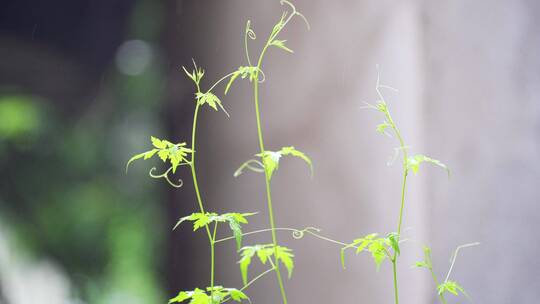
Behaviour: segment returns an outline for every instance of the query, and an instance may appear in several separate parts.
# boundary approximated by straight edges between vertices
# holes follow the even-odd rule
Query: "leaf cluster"
[[[287,269],[289,278],[291,277],[294,266],[293,256],[292,250],[286,247],[272,244],[266,244],[262,245],[246,246],[239,250],[241,258],[239,262],[243,281],[246,285],[248,276],[248,268],[253,258],[256,254],[261,263],[266,264],[269,260],[273,267],[276,267],[274,262],[281,262]]]
[[[345,250],[352,248],[356,248],[356,255],[363,251],[369,251],[376,265],[378,271],[382,263],[386,258],[393,259],[393,257],[390,252],[391,249],[399,256],[400,252],[399,241],[399,235],[396,233],[389,233],[385,238],[377,237],[378,233],[373,233],[360,238],[356,239],[351,243],[345,246],[341,250],[341,259],[342,267],[345,268],[345,259],[344,254]]]
[[[243,173],[243,169],[248,169],[255,172],[262,172],[266,171],[270,179],[277,168],[278,169],[280,160],[282,156],[286,156],[288,155],[292,156],[297,157],[303,160],[309,165],[310,169],[311,175],[313,175],[313,167],[311,159],[304,153],[296,149],[292,146],[287,146],[289,147],[284,147],[277,151],[271,151],[267,150],[261,153],[254,155],[261,159],[262,163],[257,160],[252,159],[245,162],[235,171],[234,176],[236,177]],[[260,166],[255,168],[254,164]]]
[[[243,79],[248,78],[250,82],[257,81],[258,81],[258,71],[259,71],[258,67],[254,66],[240,66],[236,71],[232,72],[232,73],[224,91],[225,96],[226,95],[230,89],[231,86],[235,80],[239,77]]]
[[[185,142],[174,144],[166,140],[162,140],[152,136],[151,141],[154,148],[148,151],[138,154],[134,156],[127,162],[126,167],[126,172],[132,162],[138,159],[142,159],[146,160],[151,158],[157,154],[160,159],[165,163],[168,159],[171,164],[173,173],[175,173],[178,166],[182,164],[190,164],[190,162],[187,158],[188,154],[193,153],[191,149],[187,148]]]
[[[454,295],[458,296],[459,294],[460,293],[468,297],[467,293],[465,291],[457,282],[448,280],[442,283],[437,286],[437,291],[438,295],[443,295],[448,292]]]
[[[229,298],[235,301],[240,302],[245,299],[249,299],[247,295],[242,291],[235,288],[225,288],[221,286],[207,287],[206,290],[207,291],[197,288],[191,291],[183,291],[179,292],[177,296],[169,300],[169,303],[180,303],[189,300],[189,304],[218,304],[223,302]]]
[[[223,213],[225,214],[210,213],[208,212],[204,213],[198,212],[200,213],[192,213],[191,215],[180,218],[179,220],[173,228],[173,230],[177,228],[180,224],[186,221],[191,221],[193,224],[193,232],[212,223],[228,223],[231,230],[236,239],[237,247],[240,248],[242,240],[242,234],[241,225],[248,223],[247,217],[257,214],[255,213]]]
[[[199,105],[203,106],[201,105],[207,104],[213,109],[218,112],[218,106],[228,117],[229,115],[228,113],[223,106],[221,101],[216,95],[211,92],[201,93],[203,92],[197,92],[196,94],[195,92],[196,99]]]

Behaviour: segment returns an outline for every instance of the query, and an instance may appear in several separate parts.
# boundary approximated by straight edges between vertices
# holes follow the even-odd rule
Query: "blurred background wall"
[[[535,260],[540,250],[535,233],[539,228],[538,200],[540,140],[540,6],[537,1],[294,1],[311,22],[310,32],[297,20],[282,35],[295,54],[271,51],[263,68],[267,78],[261,87],[261,107],[268,150],[293,145],[312,157],[316,169],[313,180],[302,162],[284,159],[272,183],[279,227],[319,227],[325,235],[345,241],[373,232],[395,231],[400,193],[400,164],[386,166],[397,143],[374,132],[381,116],[361,106],[375,100],[376,63],[380,66],[382,82],[399,89],[398,93],[388,91],[386,97],[413,153],[424,153],[445,162],[453,172],[449,180],[442,171],[427,167],[411,178],[404,224],[407,242],[399,271],[403,303],[434,303],[436,299],[428,273],[409,267],[422,256],[422,244],[431,245],[437,274],[445,276],[451,252],[458,245],[478,240],[482,245],[462,252],[451,276],[467,289],[475,303],[533,303],[540,294],[540,279]],[[182,142],[189,139],[194,102],[192,85],[178,67],[191,64],[191,57],[207,70],[205,86],[244,63],[243,30],[248,18],[259,38],[251,45],[254,55],[284,8],[276,1],[162,1],[140,0],[43,2],[26,0],[4,2],[0,11],[0,271],[0,303],[16,304],[38,299],[44,303],[162,303],[179,291],[207,284],[208,251],[204,235],[170,229],[178,217],[195,211],[195,200],[188,172],[179,173],[186,185],[177,191],[147,177],[148,164],[137,164],[125,176],[124,163],[134,153],[146,150],[150,134]],[[203,195],[214,211],[259,211],[249,230],[267,227],[263,177],[249,172],[235,179],[231,176],[237,166],[257,152],[255,121],[249,83],[239,81],[223,101],[232,118],[212,111],[202,112],[199,133],[199,166]],[[279,240],[296,251],[296,269],[287,287],[291,303],[392,303],[390,265],[383,265],[379,274],[368,256],[347,255],[347,269],[339,267],[339,247],[306,236],[301,241],[280,233]],[[234,243],[218,247],[217,279],[228,287],[241,285]],[[278,292],[274,277],[268,277],[249,290],[250,298],[258,303],[274,303]],[[246,243],[269,242],[269,234],[246,238]]]

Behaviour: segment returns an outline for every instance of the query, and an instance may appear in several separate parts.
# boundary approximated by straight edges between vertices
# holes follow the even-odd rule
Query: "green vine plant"
[[[180,217],[173,230],[188,222],[192,224],[193,231],[203,230],[207,236],[210,249],[210,277],[208,286],[191,290],[182,290],[174,297],[168,303],[211,304],[221,304],[231,300],[236,302],[251,301],[245,292],[252,284],[271,273],[275,273],[282,304],[288,304],[281,266],[285,267],[288,278],[292,275],[294,267],[294,255],[292,249],[280,245],[277,236],[278,231],[290,232],[295,239],[301,238],[306,234],[340,246],[342,267],[345,268],[345,252],[349,249],[355,249],[357,254],[366,251],[370,253],[378,269],[385,260],[389,260],[392,264],[395,304],[399,304],[399,296],[397,267],[401,251],[400,244],[407,240],[401,238],[408,176],[410,172],[417,174],[422,164],[429,163],[440,167],[450,173],[446,165],[436,159],[420,154],[409,156],[409,149],[392,117],[382,93],[380,89],[396,89],[381,84],[378,75],[376,89],[379,99],[375,105],[370,104],[366,106],[383,114],[383,122],[376,127],[377,131],[388,136],[395,136],[400,144],[395,150],[394,161],[401,152],[402,158],[402,180],[400,205],[398,222],[395,232],[391,232],[382,237],[375,233],[364,236],[348,243],[335,240],[321,235],[319,228],[309,227],[302,229],[277,227],[272,200],[271,181],[279,167],[282,156],[290,156],[298,158],[307,163],[313,177],[313,165],[311,159],[304,153],[292,146],[286,146],[276,150],[268,150],[265,145],[260,107],[259,85],[266,79],[263,69],[263,63],[268,50],[274,48],[293,53],[284,39],[278,39],[285,27],[296,17],[304,21],[309,29],[309,23],[290,1],[280,0],[280,4],[286,8],[278,21],[273,27],[254,65],[250,57],[249,41],[257,38],[251,26],[251,20],[247,21],[244,33],[244,46],[247,65],[242,66],[220,78],[206,90],[202,90],[202,81],[206,72],[193,61],[193,70],[181,67],[195,87],[194,99],[195,103],[190,146],[185,142],[174,143],[170,141],[151,136],[150,141],[152,146],[150,150],[135,155],[126,163],[126,173],[133,161],[153,159],[156,155],[168,168],[158,175],[156,167],[152,167],[148,173],[151,178],[165,180],[171,187],[180,188],[184,185],[182,180],[175,181],[173,177],[179,167],[189,167],[196,196],[197,211],[185,216]],[[232,176],[238,177],[246,171],[264,174],[266,203],[266,209],[268,216],[269,228],[243,233],[243,225],[248,224],[248,218],[256,214],[255,212],[248,213],[232,212],[220,214],[206,210],[197,176],[196,163],[196,144],[199,113],[205,105],[230,117],[215,89],[220,85],[224,85],[223,95],[227,95],[237,79],[248,80],[252,85],[258,144],[259,148],[252,158],[240,165]],[[215,245],[234,239],[240,257],[239,264],[243,286],[239,288],[227,288],[217,284],[215,278]],[[472,243],[458,247],[452,256],[451,265],[445,280],[440,282],[434,273],[429,246],[424,248],[424,259],[414,265],[430,271],[436,285],[436,292],[442,304],[446,304],[446,294],[469,296],[456,281],[449,279],[459,250],[479,243]],[[243,236],[270,232],[271,243],[242,246]],[[249,268],[254,258],[269,268],[250,279]],[[217,234],[220,224],[226,224],[231,232],[232,236],[218,239]]]
[[[152,149],[135,155],[127,162],[126,169],[136,160],[147,160],[156,156],[169,166],[161,175],[156,173],[157,167],[150,168],[149,177],[156,179],[163,179],[175,189],[183,186],[183,180],[174,181],[173,177],[179,167],[189,167],[190,169],[198,207],[198,211],[179,219],[173,230],[187,222],[192,222],[193,231],[205,230],[210,248],[210,279],[207,287],[181,291],[174,297],[170,299],[169,303],[189,302],[189,304],[219,304],[231,300],[239,302],[246,300],[251,302],[250,298],[245,294],[245,290],[255,282],[271,272],[275,272],[283,304],[288,304],[280,264],[285,267],[290,278],[294,267],[293,250],[279,245],[275,231],[285,231],[292,232],[294,238],[302,238],[306,232],[316,236],[318,229],[310,227],[303,230],[276,227],[271,192],[270,180],[277,169],[281,156],[293,156],[304,160],[309,166],[313,175],[312,161],[303,153],[291,146],[284,147],[276,151],[265,150],[259,106],[259,84],[266,80],[262,67],[267,50],[274,47],[293,54],[291,49],[285,45],[286,40],[278,39],[279,35],[294,17],[300,17],[310,29],[307,20],[292,3],[286,0],[281,0],[280,4],[286,7],[279,20],[274,26],[254,66],[251,61],[248,42],[257,38],[251,26],[251,21],[247,21],[244,36],[244,42],[247,64],[222,77],[206,90],[202,90],[202,81],[206,72],[193,61],[194,69],[190,71],[185,67],[181,67],[187,76],[195,84],[195,107],[192,126],[191,147],[185,142],[177,143],[151,136]],[[255,154],[256,159],[247,160],[234,174],[236,178],[245,170],[263,173],[265,177],[267,206],[270,228],[246,233],[242,233],[242,225],[248,224],[248,217],[257,214],[233,212],[221,214],[206,211],[197,177],[196,158],[197,123],[200,109],[206,105],[216,111],[221,111],[230,117],[221,100],[216,94],[215,89],[227,80],[224,90],[224,96],[228,93],[235,81],[239,78],[249,80],[253,85],[254,102],[258,134],[259,152]],[[226,288],[215,283],[215,244],[235,239],[240,258],[239,265],[243,284],[242,288]],[[270,231],[273,243],[248,246],[242,247],[242,236]],[[254,256],[264,265],[270,265],[267,270],[248,280],[248,268]],[[231,237],[217,239],[217,231],[221,224],[227,224],[232,233]]]
[[[402,232],[403,216],[406,199],[407,180],[410,172],[416,175],[419,171],[421,164],[428,163],[437,166],[445,170],[450,177],[450,172],[447,166],[440,161],[422,154],[418,154],[410,156],[409,151],[410,147],[406,144],[392,116],[388,105],[382,93],[382,89],[397,90],[389,86],[380,84],[380,73],[378,73],[376,87],[378,99],[374,105],[366,102],[367,108],[375,110],[382,114],[383,118],[382,122],[376,126],[376,131],[389,137],[396,136],[399,145],[395,150],[395,154],[390,163],[392,163],[400,153],[402,157],[401,165],[402,173],[401,193],[399,213],[396,230],[387,234],[381,238],[376,232],[356,239],[342,247],[341,252],[341,259],[342,267],[345,268],[345,250],[354,248],[357,254],[366,251],[370,253],[378,270],[381,264],[386,260],[390,261],[392,266],[394,297],[395,304],[399,304],[398,274],[397,269],[399,259],[401,252],[400,244],[407,240],[401,238]],[[428,246],[424,248],[424,260],[415,264],[416,266],[428,269],[430,271],[436,285],[437,294],[442,304],[446,304],[445,294],[450,293],[455,295],[462,294],[469,298],[464,290],[457,282],[449,280],[450,273],[454,265],[457,254],[460,249],[479,244],[473,243],[459,246],[456,250],[453,256],[451,267],[445,280],[441,284],[436,278],[431,261],[431,251]]]

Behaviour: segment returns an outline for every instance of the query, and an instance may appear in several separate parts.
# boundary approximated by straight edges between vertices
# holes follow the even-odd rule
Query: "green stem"
[[[429,269],[433,279],[436,287],[439,286],[439,283],[437,278],[431,266]],[[444,294],[439,294],[439,297],[441,301],[443,304],[447,304],[446,300],[444,296]]]
[[[394,256],[394,258],[392,261],[393,277],[394,287],[395,303],[398,304],[399,302],[398,282],[397,277],[397,261]]]
[[[198,113],[200,105],[197,101],[196,107],[194,112],[194,116],[192,130],[192,143],[191,148],[193,152],[192,153],[190,164],[193,181],[195,191],[197,200],[201,213],[205,213],[205,211],[199,188],[198,183],[195,164],[196,146],[196,134]],[[214,239],[211,234],[210,229],[207,224],[205,227],[210,245],[211,249],[211,267],[210,282],[210,286],[213,291],[214,283],[214,259],[215,261],[214,252]],[[197,83],[197,91],[200,92],[199,86]]]
[[[392,118],[390,112],[386,109],[385,114],[388,122],[391,126],[399,141],[400,145],[400,149],[403,154],[403,178],[401,192],[401,199],[397,231],[398,242],[401,235],[401,230],[403,218],[403,214],[405,201],[406,188],[408,172],[408,156],[405,144],[400,132]],[[398,289],[397,268],[397,260],[398,256],[395,250],[392,259],[393,280],[395,299],[395,304],[399,304],[399,293]],[[378,86],[377,89],[378,92]]]
[[[265,170],[265,179],[267,199],[267,206],[269,214],[269,218],[271,229],[272,242],[274,247],[274,255],[277,256],[278,254],[278,248],[277,250],[278,243],[276,234],[275,229],[275,224],[271,192],[270,181],[270,177],[267,170]],[[259,105],[258,85],[258,81],[253,81],[254,87],[254,99],[256,115],[258,138],[259,140],[260,152],[263,153],[265,152],[263,136],[261,124]],[[275,269],[283,304],[287,304],[287,298],[280,270],[279,263],[276,263]],[[265,47],[262,52],[260,58],[258,67],[260,68],[261,61],[263,57],[265,51],[267,47]],[[258,77],[258,71],[257,74]]]
[[[272,241],[274,248],[274,256],[278,257],[278,248],[277,250],[278,243],[275,228],[276,228],[275,224],[270,183],[270,177],[267,170],[264,170],[267,199],[267,205],[271,230]],[[259,82],[255,80],[253,82],[254,100],[256,116],[257,130],[260,152],[260,153],[264,153],[265,151],[263,135],[261,124],[261,118],[259,106],[259,91],[258,93]],[[275,269],[283,304],[287,304],[287,298],[279,265],[280,264],[276,262]],[[262,61],[270,43],[272,38],[270,38],[261,52],[257,66],[257,70],[255,79],[258,79],[258,75],[262,65]]]

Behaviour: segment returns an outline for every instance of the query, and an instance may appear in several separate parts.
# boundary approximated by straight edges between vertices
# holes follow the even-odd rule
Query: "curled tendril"
[[[256,39],[256,35],[254,31],[251,28],[251,21],[247,19],[246,26],[244,40],[245,52],[248,64],[250,65],[248,66],[252,66],[249,53],[248,38],[248,36],[251,40],[255,40]]]
[[[246,26],[246,30],[245,32],[247,36],[248,37],[253,40],[257,39],[256,38],[256,35],[254,31],[252,30],[251,25],[251,21],[249,20],[247,20]]]
[[[296,239],[300,239],[304,237],[305,233],[309,233],[310,234],[315,235],[315,233],[319,233],[321,230],[317,228],[313,227],[307,227],[301,230],[293,230],[292,235],[293,238]]]
[[[161,174],[154,174],[154,171],[158,170],[155,168],[157,167],[152,167],[149,172],[149,176],[152,178],[156,179],[163,178],[172,186],[176,188],[179,188],[183,186],[183,181],[182,179],[178,179],[178,182],[180,183],[177,184],[171,181],[168,175],[169,173],[172,169],[172,167],[171,167],[163,173]]]
[[[256,80],[260,83],[263,83],[265,81],[266,77],[262,69],[258,68],[258,75],[261,75],[262,78]]]

